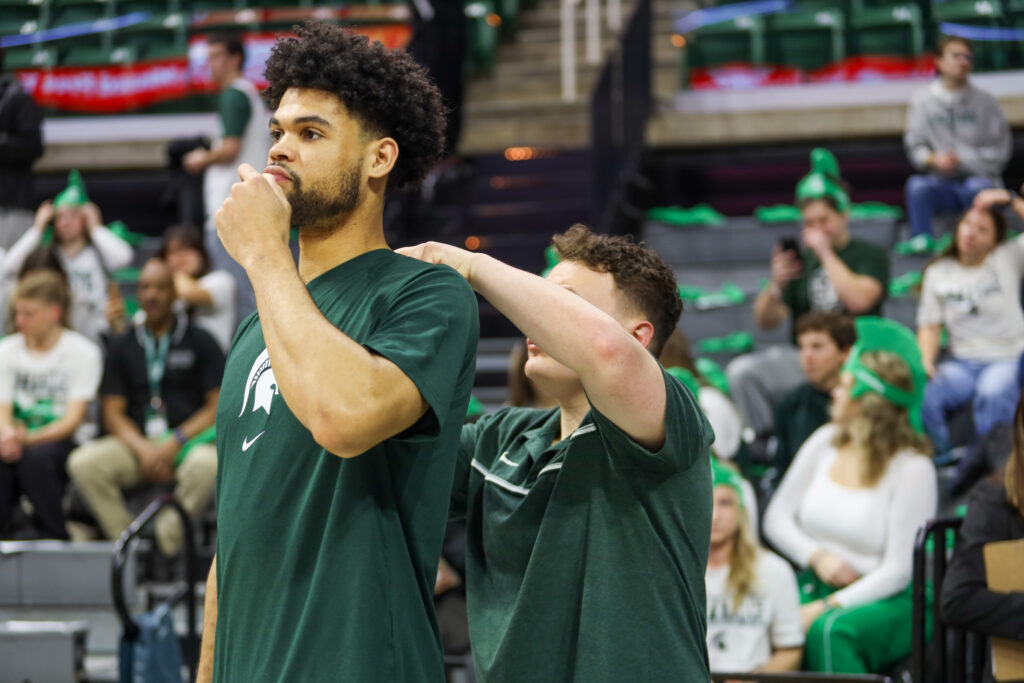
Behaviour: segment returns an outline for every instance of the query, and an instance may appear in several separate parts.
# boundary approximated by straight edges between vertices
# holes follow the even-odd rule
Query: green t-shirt
[[[789,282],[783,289],[783,300],[791,312],[791,324],[794,328],[796,320],[809,311],[826,311],[847,312],[815,253],[811,250],[803,249],[804,268],[800,277]],[[874,308],[864,314],[880,316],[888,285],[890,270],[889,256],[884,249],[876,245],[852,238],[847,245],[835,254],[855,274],[871,276],[882,284],[883,294]]]
[[[235,88],[229,87],[220,92],[218,99],[218,108],[225,137],[244,137],[252,111],[251,103],[245,93]]]
[[[796,453],[810,435],[830,420],[831,393],[821,391],[809,383],[804,383],[782,397],[775,409],[775,433],[777,445],[773,461],[780,479],[786,472]]]
[[[354,458],[342,459],[322,449],[289,409],[278,390],[257,313],[242,323],[228,356],[217,414],[218,602],[214,680],[220,683],[348,681],[444,681],[442,651],[431,600],[443,538],[460,430],[473,383],[479,322],[475,296],[463,278],[450,268],[431,265],[383,249],[361,254],[308,283],[308,292],[324,316],[352,339],[395,363],[415,384],[431,408],[415,426]]]
[[[706,647],[705,576],[712,507],[708,451],[713,432],[693,396],[679,381],[667,374],[666,443],[656,454],[640,446],[593,408],[570,437],[552,445],[560,430],[560,410],[505,409],[464,427],[452,496],[452,516],[467,519],[467,608],[477,676],[482,683],[627,681],[631,683],[710,680]]]

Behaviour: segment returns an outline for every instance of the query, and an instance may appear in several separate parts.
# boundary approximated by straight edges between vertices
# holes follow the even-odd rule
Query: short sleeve
[[[225,137],[243,137],[251,115],[251,105],[248,98],[242,91],[228,87],[220,94],[218,106]]]
[[[805,641],[804,631],[802,626],[800,596],[795,574],[790,566],[780,558],[773,554],[766,557],[764,565],[768,570],[766,578],[770,583],[770,593],[775,604],[774,617],[772,621],[770,637],[772,649],[801,647]]]
[[[99,393],[104,396],[117,396],[129,399],[129,385],[123,360],[127,351],[123,336],[114,339],[111,343],[107,353]]]
[[[463,425],[459,443],[453,482],[449,512],[449,520],[463,519],[465,517],[468,497],[468,487],[472,460],[476,451],[476,446],[482,430],[482,422],[486,423],[489,417],[485,416],[475,423]]]
[[[665,422],[665,442],[659,451],[653,452],[639,444],[592,405],[590,413],[608,452],[615,458],[620,458],[622,464],[664,472],[684,471],[696,462],[709,462],[709,447],[714,438],[713,431],[695,397],[680,381],[662,370],[666,393]]]
[[[14,398],[15,376],[15,370],[13,359],[14,354],[10,342],[13,341],[13,337],[9,337],[4,341],[0,341],[0,404],[9,405],[13,403]]]
[[[102,355],[98,346],[87,339],[83,338],[78,340],[79,344],[75,354],[74,362],[70,368],[68,390],[68,401],[91,401],[95,399],[102,372]]]
[[[220,347],[209,333],[199,327],[192,327],[190,334],[194,335],[198,364],[198,373],[200,384],[204,394],[220,388],[223,377],[224,367],[224,355]]]
[[[933,266],[925,270],[916,318],[918,328],[944,323],[944,317],[942,303],[937,291],[937,283],[939,275],[937,267]]]
[[[476,298],[468,283],[454,270],[446,266],[432,266],[425,269],[403,285],[388,302],[388,308],[379,324],[364,343],[368,349],[394,363],[415,385],[430,408],[427,415],[409,430],[401,435],[402,439],[433,438],[438,434],[442,425],[453,419],[461,420],[463,415],[451,415],[457,388],[468,372],[472,374],[479,328]]]
[[[869,276],[878,281],[883,286],[883,297],[884,299],[890,277],[890,263],[889,258],[885,251],[872,245],[865,245],[866,247],[864,255],[852,268],[857,274]]]

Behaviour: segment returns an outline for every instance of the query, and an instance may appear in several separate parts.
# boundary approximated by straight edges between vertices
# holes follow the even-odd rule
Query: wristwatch
[[[188,440],[188,438],[180,427],[173,429],[173,435],[179,446],[183,446]]]

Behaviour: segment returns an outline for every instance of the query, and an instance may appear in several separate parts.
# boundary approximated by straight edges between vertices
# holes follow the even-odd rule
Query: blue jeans
[[[946,212],[962,212],[969,208],[976,194],[982,190],[994,187],[993,183],[987,177],[971,176],[964,179],[950,179],[928,174],[913,175],[908,179],[905,189],[908,219],[913,236],[924,234],[932,234],[932,219],[935,214]]]
[[[1012,422],[1019,393],[1017,377],[1018,371],[1018,358],[990,362],[955,359],[940,364],[935,375],[926,387],[922,412],[923,423],[926,431],[933,441],[938,453],[947,452],[952,447],[946,421],[946,414],[970,402],[972,406],[975,429],[978,437],[985,435],[994,425],[1006,422]]]

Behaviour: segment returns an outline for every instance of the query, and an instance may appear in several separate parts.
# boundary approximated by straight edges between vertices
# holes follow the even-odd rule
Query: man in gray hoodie
[[[994,97],[974,87],[968,80],[973,66],[973,53],[968,40],[948,35],[939,41],[936,51],[937,80],[913,95],[909,104],[904,143],[910,163],[922,173],[909,177],[906,187],[907,214],[913,235],[930,234],[933,214],[966,210],[977,193],[983,189],[1002,186],[1001,174],[1011,155],[1012,144],[1009,126]]]

